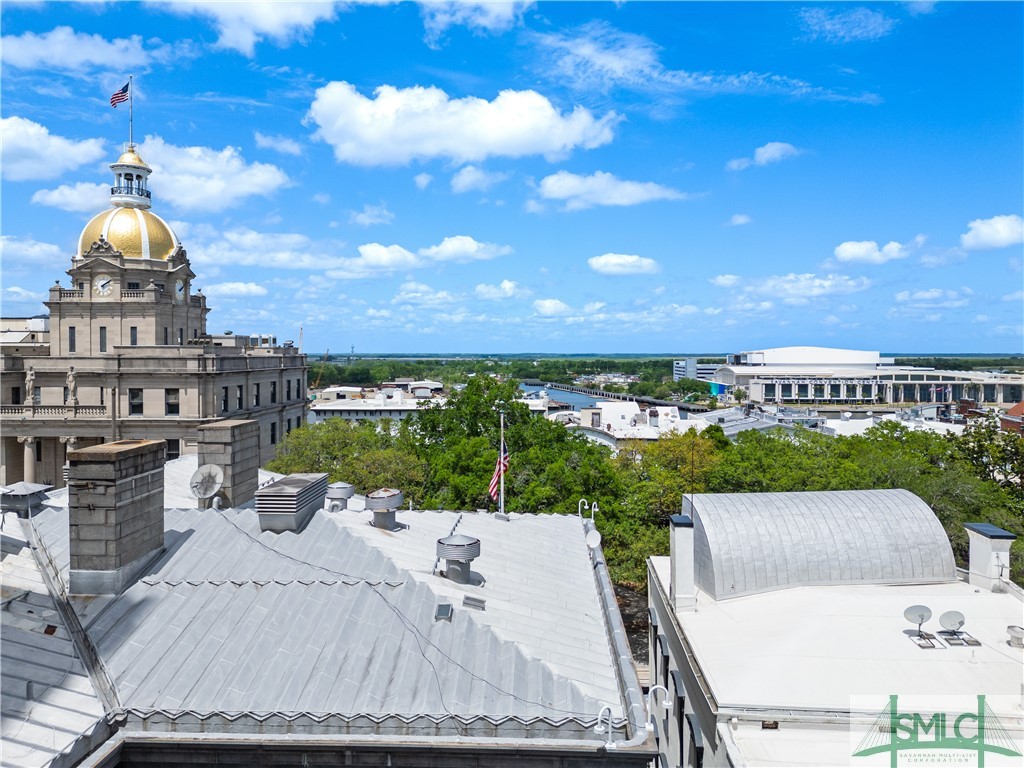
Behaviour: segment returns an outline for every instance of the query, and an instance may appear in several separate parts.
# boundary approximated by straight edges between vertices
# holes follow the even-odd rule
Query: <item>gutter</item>
[[[615,658],[615,668],[620,687],[625,693],[625,699],[627,720],[633,731],[633,736],[627,740],[614,742],[613,749],[645,750],[653,757],[657,755],[653,733],[646,730],[648,716],[646,711],[641,687],[635,668],[603,552],[600,547],[595,547],[590,553],[594,576],[607,622],[606,627]],[[583,519],[584,534],[597,530],[594,521]]]

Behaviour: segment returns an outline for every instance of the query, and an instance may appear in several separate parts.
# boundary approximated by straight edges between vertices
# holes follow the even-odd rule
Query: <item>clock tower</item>
[[[50,290],[51,336],[54,354],[107,354],[117,346],[182,346],[206,338],[206,297],[191,288],[194,275],[185,251],[169,224],[152,212],[148,180],[152,171],[131,144],[124,152],[112,165],[111,208],[94,216],[81,232],[75,257],[67,274],[72,278],[70,290],[57,284]]]

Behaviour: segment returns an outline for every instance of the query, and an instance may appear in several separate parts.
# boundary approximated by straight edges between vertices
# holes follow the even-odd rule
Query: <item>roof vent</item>
[[[480,556],[480,540],[463,534],[454,534],[438,540],[436,550],[437,557],[446,559],[446,577],[450,580],[462,584],[469,584],[471,572],[470,567],[471,561]]]
[[[296,532],[301,531],[320,505],[326,494],[328,474],[323,473],[301,473],[289,475],[255,491],[256,507],[261,531],[283,532],[288,531]]]
[[[365,508],[373,512],[373,527],[391,531],[396,530],[396,510],[402,505],[404,497],[402,491],[394,489],[383,488],[366,495]]]
[[[355,494],[355,489],[352,484],[343,482],[336,482],[328,485],[325,502],[325,507],[332,510],[343,510],[347,508],[348,500]]]
[[[1024,627],[1013,625],[1007,626],[1007,630],[1009,637],[1009,645],[1016,648],[1024,648]]]

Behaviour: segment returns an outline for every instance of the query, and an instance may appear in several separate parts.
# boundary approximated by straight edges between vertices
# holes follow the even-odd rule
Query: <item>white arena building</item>
[[[1024,376],[997,373],[937,370],[928,368],[895,365],[893,358],[883,358],[879,352],[804,346],[795,346],[744,352],[728,356],[726,364],[717,369],[713,380],[730,388],[743,387],[750,401],[763,403],[834,404],[878,404],[949,403],[965,398],[991,405],[1008,405],[1024,400]]]

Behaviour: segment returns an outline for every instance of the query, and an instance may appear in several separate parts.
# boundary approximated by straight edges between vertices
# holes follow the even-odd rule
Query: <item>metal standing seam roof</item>
[[[153,727],[188,729],[193,722],[233,731],[252,730],[252,722],[284,717],[291,732],[365,732],[367,717],[391,733],[421,733],[425,716],[433,734],[450,733],[455,715],[455,734],[600,739],[589,731],[605,703],[619,721],[625,714],[605,624],[579,519],[545,516],[545,534],[529,520],[495,521],[492,516],[451,513],[398,513],[408,528],[392,534],[366,525],[371,513],[318,511],[301,533],[261,533],[255,512],[245,509],[219,510],[166,510],[166,553],[133,585],[117,598],[71,599],[113,682],[123,709]],[[435,540],[455,529],[483,539],[482,569],[489,548],[495,572],[475,594],[487,600],[483,612],[463,606],[459,589],[473,590],[433,575]],[[32,520],[64,579],[68,568],[67,510],[47,509]],[[435,609],[441,601],[454,604],[452,621],[435,621]],[[507,555],[532,549],[519,567]],[[554,562],[547,572],[537,567],[537,558],[572,563]],[[409,549],[414,541],[423,547],[423,557]]]
[[[16,515],[5,513],[0,541],[0,569],[3,606],[0,610],[0,640],[4,649],[0,659],[0,677],[2,681],[2,715],[0,719],[0,737],[3,745],[0,766],[27,767],[73,765],[107,737],[103,705],[78,654],[70,633],[49,592]]]
[[[693,517],[696,578],[699,587],[717,600],[796,586],[850,584],[888,584],[956,581],[955,563],[948,539],[933,511],[919,498],[905,489],[825,492],[721,494],[694,495],[689,511]]]

